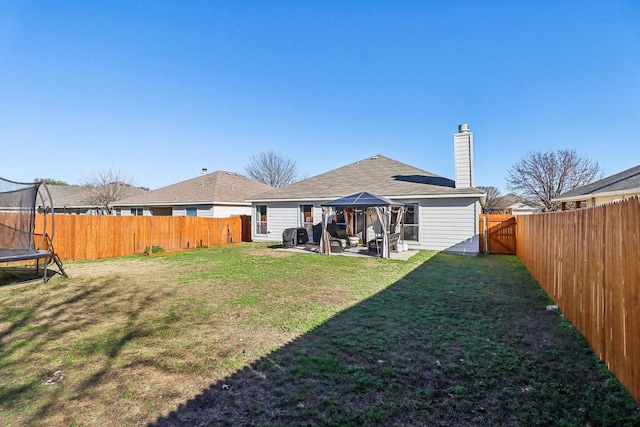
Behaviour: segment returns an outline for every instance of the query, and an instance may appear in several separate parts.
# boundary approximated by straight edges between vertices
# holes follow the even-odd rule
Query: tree
[[[486,192],[487,194],[485,203],[482,208],[484,213],[490,213],[495,210],[500,199],[500,191],[496,187],[492,186],[479,186],[478,188]]]
[[[68,182],[62,181],[61,181],[49,178],[36,178],[32,181],[35,182],[44,182],[44,184],[49,185],[69,186]]]
[[[576,150],[563,150],[544,152],[536,151],[530,152],[516,163],[507,173],[506,181],[507,187],[517,195],[532,203],[542,207],[543,211],[552,211],[559,210],[559,203],[551,201],[562,194],[578,187],[586,185],[602,177],[602,172],[598,163],[577,155]]]
[[[302,175],[299,172],[295,161],[284,157],[279,153],[271,151],[266,152],[262,152],[251,158],[249,164],[245,167],[245,171],[248,176],[258,181],[276,188],[280,188],[298,181],[302,179]]]
[[[126,177],[118,170],[109,169],[107,170],[99,170],[83,180],[83,186],[89,190],[85,202],[90,205],[96,206],[99,214],[111,214],[112,210],[111,205],[114,202],[129,196],[133,187],[133,179]]]

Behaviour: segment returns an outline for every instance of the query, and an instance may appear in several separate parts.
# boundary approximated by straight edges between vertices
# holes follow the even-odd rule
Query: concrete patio
[[[312,253],[321,254],[319,245],[311,243],[308,243],[304,245],[300,245],[289,248],[282,246],[275,247],[274,250],[281,251],[303,253]],[[328,255],[335,256],[367,257],[375,257],[375,255],[370,255],[367,247],[360,245],[356,247],[346,248],[342,252],[332,253]],[[400,252],[390,251],[390,260],[407,260],[419,252],[416,250],[410,250],[406,251]]]

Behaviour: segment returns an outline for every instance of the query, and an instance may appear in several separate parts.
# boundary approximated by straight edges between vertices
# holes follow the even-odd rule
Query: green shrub
[[[165,252],[165,251],[162,247],[155,245],[153,245],[151,249],[151,253],[153,254]],[[145,249],[143,253],[144,255],[148,255],[150,254],[148,245]]]

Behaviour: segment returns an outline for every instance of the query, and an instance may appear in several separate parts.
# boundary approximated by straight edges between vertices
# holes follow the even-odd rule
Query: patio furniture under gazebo
[[[364,245],[368,246],[370,250],[375,249],[376,255],[385,258],[389,258],[392,245],[397,245],[401,239],[405,205],[367,192],[361,192],[322,204],[322,238],[320,242],[320,250],[324,253],[331,253],[330,235],[327,228],[331,214],[342,216],[348,235],[361,234]],[[367,213],[370,209],[374,210],[377,219],[373,220],[373,212],[367,219]],[[357,221],[356,212],[364,216],[364,221]],[[369,235],[368,228],[374,228],[374,236]]]

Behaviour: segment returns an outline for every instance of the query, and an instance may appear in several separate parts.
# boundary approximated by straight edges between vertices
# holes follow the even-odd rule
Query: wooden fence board
[[[558,305],[567,319],[580,331],[594,351],[635,398],[640,403],[640,262],[640,202],[637,197],[614,204],[564,212],[519,216],[517,224],[517,255],[533,276]]]
[[[97,259],[144,253],[147,248],[151,251],[154,246],[159,246],[168,252],[190,248],[205,247],[235,243],[243,241],[242,231],[243,221],[241,217],[223,218],[179,217],[143,217],[68,215],[55,215],[55,232],[53,244],[56,252],[62,260],[84,260]],[[36,215],[36,232],[42,229],[44,218],[40,215]]]
[[[508,214],[479,214],[479,221],[480,243],[480,252],[494,254],[516,254],[516,217]]]

